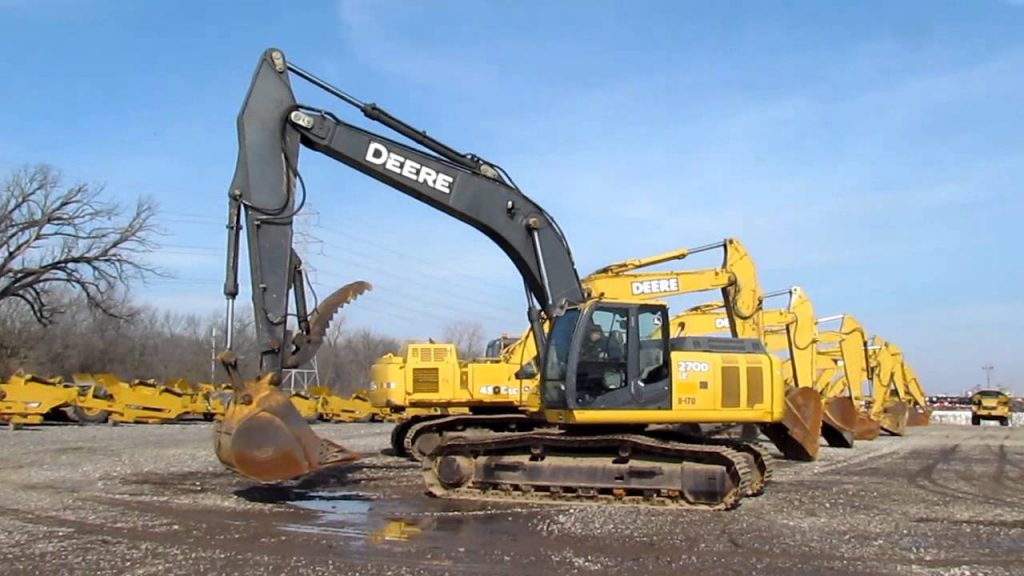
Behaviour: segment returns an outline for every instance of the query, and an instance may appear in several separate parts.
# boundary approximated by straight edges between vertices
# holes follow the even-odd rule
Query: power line
[[[469,273],[463,269],[448,265],[443,262],[432,262],[428,264],[405,251],[389,246],[340,230],[326,227],[315,221],[307,226],[319,230],[329,236],[334,236],[343,243],[354,242],[377,250],[407,261],[416,263],[418,268],[416,274],[420,276],[432,277],[449,282],[455,277],[461,277],[475,281],[478,287],[482,285],[488,285],[494,291],[521,296],[519,290],[504,284],[495,282],[490,278]],[[165,220],[183,223],[217,225],[223,226],[224,222],[210,217],[192,213],[172,211],[167,213],[180,217]],[[324,241],[323,243],[342,251],[349,251],[348,247]],[[429,270],[425,266],[444,269],[443,276]],[[337,257],[334,253],[330,255],[322,254],[333,258]],[[318,219],[320,214],[316,211],[315,215]]]

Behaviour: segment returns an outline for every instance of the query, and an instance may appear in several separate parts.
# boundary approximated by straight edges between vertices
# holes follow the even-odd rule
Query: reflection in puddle
[[[458,503],[432,500],[420,501],[381,500],[375,494],[359,492],[325,492],[293,493],[287,504],[315,513],[314,517],[299,523],[283,525],[284,531],[312,534],[328,535],[350,539],[353,545],[383,546],[415,540],[448,539],[466,532],[497,534],[512,530],[517,523],[508,521],[518,516],[536,513],[536,507],[494,507],[481,503]]]
[[[386,541],[408,541],[421,535],[424,529],[418,521],[413,521],[397,518],[387,520],[382,528],[374,531],[368,536],[367,541],[373,544],[380,544]]]

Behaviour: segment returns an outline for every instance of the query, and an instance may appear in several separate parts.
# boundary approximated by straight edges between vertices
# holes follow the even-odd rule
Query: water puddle
[[[371,493],[355,492],[323,492],[298,493],[287,504],[313,513],[312,518],[303,522],[283,525],[282,529],[289,532],[324,535],[345,538],[353,544],[377,546],[414,541],[422,545],[451,546],[452,538],[460,539],[464,536],[485,536],[493,538],[501,533],[517,533],[536,511],[536,507],[496,507],[478,503],[442,501],[416,498],[405,501],[382,499]]]

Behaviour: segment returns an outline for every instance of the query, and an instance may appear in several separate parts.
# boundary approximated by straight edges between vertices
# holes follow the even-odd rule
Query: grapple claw
[[[293,349],[284,359],[283,367],[288,368],[297,368],[312,359],[319,347],[335,315],[342,307],[358,298],[362,294],[372,289],[372,285],[365,281],[357,281],[345,285],[338,289],[321,301],[309,316],[309,333],[297,333],[292,340]]]

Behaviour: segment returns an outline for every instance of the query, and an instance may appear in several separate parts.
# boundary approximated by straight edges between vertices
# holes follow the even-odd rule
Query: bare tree
[[[470,360],[479,357],[483,354],[486,343],[486,339],[483,326],[476,322],[453,322],[444,328],[442,337],[444,342],[455,344],[459,359]]]
[[[329,340],[324,343],[319,353],[321,376],[321,382],[341,395],[347,395],[361,388],[366,388],[369,380],[370,367],[383,355],[389,353],[397,353],[402,345],[397,339],[377,333],[365,327],[352,330],[339,331]]]
[[[155,248],[150,238],[156,232],[152,221],[156,207],[149,199],[139,199],[130,210],[101,198],[103,187],[80,183],[65,187],[59,174],[48,166],[40,165],[14,170],[3,183],[4,194],[0,202],[0,302],[12,300],[27,306],[36,322],[47,326],[60,310],[61,290],[69,290],[83,294],[90,306],[110,316],[121,317],[126,310],[120,305],[130,282],[159,272],[141,260],[141,255]]]

